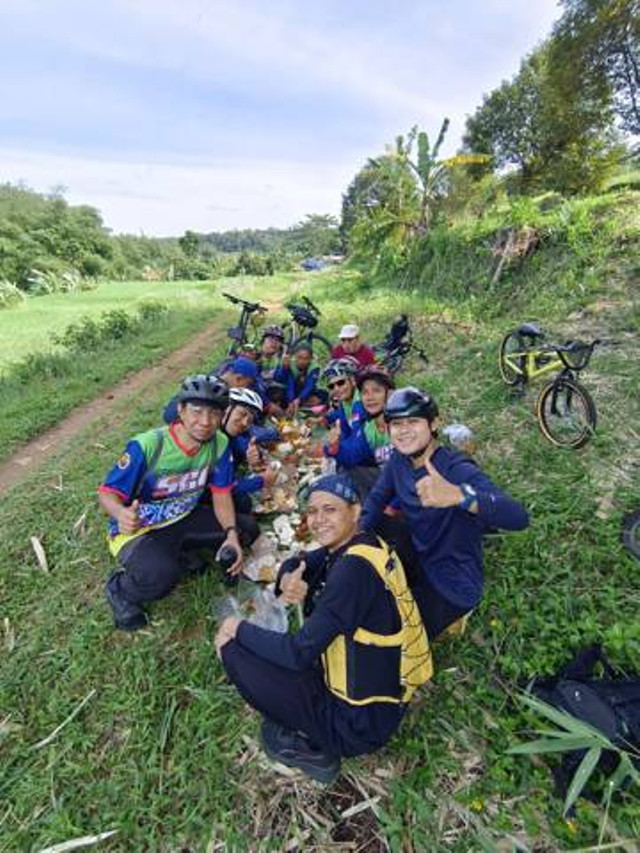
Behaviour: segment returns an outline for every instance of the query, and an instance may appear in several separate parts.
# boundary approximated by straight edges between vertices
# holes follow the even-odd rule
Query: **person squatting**
[[[433,676],[430,643],[477,607],[483,595],[483,534],[492,529],[523,530],[529,522],[525,508],[497,487],[472,458],[439,442],[439,407],[429,394],[413,386],[398,388],[388,370],[374,363],[354,324],[344,326],[332,359],[321,371],[307,343],[290,354],[280,348],[280,327],[268,327],[264,342],[264,375],[259,362],[242,356],[219,365],[224,378],[214,374],[187,377],[163,412],[165,424],[132,437],[99,489],[99,501],[108,516],[108,548],[119,564],[105,585],[116,628],[131,632],[148,625],[150,603],[165,597],[188,575],[208,569],[203,551],[221,565],[223,579],[234,584],[243,568],[243,552],[261,533],[250,497],[274,485],[276,474],[269,462],[269,449],[280,437],[276,426],[261,423],[266,412],[299,416],[305,404],[313,404],[315,422],[328,431],[314,453],[331,461],[338,471],[320,476],[308,487],[306,517],[315,546],[281,563],[274,591],[286,605],[298,605],[305,617],[297,632],[277,633],[232,616],[221,622],[214,643],[225,673],[242,698],[261,715],[262,744],[267,756],[327,785],[339,775],[341,759],[380,750],[397,731],[416,690]],[[276,404],[270,387],[274,381],[281,394]]]

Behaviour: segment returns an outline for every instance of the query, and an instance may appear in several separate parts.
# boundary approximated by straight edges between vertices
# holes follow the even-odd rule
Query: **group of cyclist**
[[[312,345],[304,340],[287,353],[281,327],[266,326],[259,349],[243,348],[210,373],[187,378],[164,410],[165,425],[137,435],[129,443],[99,489],[100,503],[109,516],[109,548],[121,566],[107,581],[106,592],[116,627],[132,632],[148,624],[147,604],[166,596],[184,576],[207,568],[202,551],[214,554],[231,583],[242,570],[242,553],[260,534],[250,495],[273,486],[278,472],[269,463],[269,450],[280,436],[265,416],[308,413],[327,430],[313,452],[332,461],[333,470],[311,483],[306,510],[309,528],[317,546],[281,564],[275,589],[285,603],[301,605],[306,619],[296,634],[280,634],[231,617],[221,623],[214,643],[226,673],[245,700],[262,714],[262,743],[268,755],[326,784],[338,775],[341,757],[371,752],[383,746],[397,729],[415,690],[433,674],[429,643],[479,604],[483,587],[482,534],[489,529],[521,530],[528,525],[526,509],[498,488],[472,459],[439,443],[439,407],[426,391],[410,386],[397,389],[394,377],[375,361],[374,351],[361,341],[357,324],[344,325],[326,366],[316,365]]]

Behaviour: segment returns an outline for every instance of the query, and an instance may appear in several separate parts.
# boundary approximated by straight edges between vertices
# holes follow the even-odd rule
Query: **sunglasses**
[[[338,387],[343,387],[347,382],[347,380],[343,378],[343,379],[336,380],[336,381],[332,383],[328,383],[327,389],[332,390]]]

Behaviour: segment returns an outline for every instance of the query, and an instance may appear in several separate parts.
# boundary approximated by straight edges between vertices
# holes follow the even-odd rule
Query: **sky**
[[[94,205],[114,232],[163,236],[244,228],[290,227],[312,213],[339,215],[342,194],[363,163],[417,123],[435,139],[445,115],[452,120],[443,155],[455,152],[466,121],[490,91],[515,74],[523,57],[547,36],[560,11],[554,0],[251,0],[4,0],[0,5],[0,182],[22,183],[42,193],[62,187],[69,203]]]

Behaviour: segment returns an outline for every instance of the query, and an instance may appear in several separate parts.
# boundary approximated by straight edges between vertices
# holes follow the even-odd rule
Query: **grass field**
[[[237,321],[237,311],[218,294],[225,290],[248,299],[266,301],[281,300],[291,287],[308,281],[309,275],[284,274],[267,278],[239,277],[212,282],[132,283],[105,283],[93,291],[33,298],[21,306],[0,311],[0,392],[3,402],[3,413],[0,419],[0,460],[6,458],[16,447],[57,423],[75,407],[92,399],[130,373],[153,364],[183,344],[208,323],[218,318],[221,338],[227,326]],[[144,326],[139,332],[86,351],[69,351],[51,344],[51,333],[61,333],[70,324],[87,315],[97,320],[108,310],[121,309],[132,315],[151,300],[160,302],[169,310],[158,321]],[[208,359],[195,367],[209,370],[214,362]],[[1,372],[2,359],[12,363]]]
[[[57,350],[51,342],[51,335],[83,316],[96,317],[105,311],[119,308],[130,312],[151,300],[163,302],[170,309],[193,313],[201,311],[208,316],[212,310],[232,307],[218,296],[220,290],[229,289],[234,293],[245,293],[247,299],[260,298],[262,293],[277,292],[283,283],[293,280],[294,276],[283,275],[270,278],[238,277],[204,282],[183,281],[161,282],[102,282],[93,290],[67,294],[55,294],[30,298],[14,307],[0,311],[0,372],[29,354],[46,350]]]
[[[637,389],[640,383],[639,351],[626,302],[598,299],[574,312],[560,304],[547,325],[561,336],[579,329],[617,336],[623,346],[598,353],[584,378],[598,405],[600,424],[596,438],[580,452],[561,452],[544,441],[534,420],[534,393],[515,399],[499,380],[496,359],[500,337],[519,316],[484,322],[467,303],[448,305],[419,296],[362,291],[358,278],[343,274],[339,294],[333,277],[317,277],[312,292],[324,311],[329,332],[355,315],[370,337],[377,339],[396,310],[411,310],[416,334],[432,358],[427,370],[411,365],[402,378],[426,386],[438,398],[445,420],[466,422],[476,432],[479,462],[494,479],[528,507],[532,522],[526,533],[496,536],[486,545],[486,600],[473,616],[466,636],[435,648],[436,673],[391,744],[377,756],[346,762],[342,780],[329,792],[273,772],[259,753],[256,719],[226,682],[213,651],[213,607],[225,591],[211,574],[185,583],[153,609],[153,627],[132,637],[113,631],[102,588],[111,567],[104,541],[104,520],[96,507],[95,488],[131,433],[154,424],[172,388],[159,386],[133,410],[127,405],[49,461],[46,471],[15,488],[0,502],[0,589],[3,653],[0,692],[0,852],[36,850],[80,836],[116,831],[96,849],[113,851],[318,850],[476,851],[632,850],[640,834],[640,798],[632,788],[605,809],[582,799],[572,820],[564,820],[546,762],[508,754],[508,748],[531,736],[535,721],[518,706],[517,693],[535,673],[551,672],[583,644],[600,640],[616,664],[632,669],[640,658],[638,565],[619,545],[619,526],[622,510],[640,506]],[[39,569],[28,539],[39,537],[49,560],[50,574]],[[38,744],[69,721],[45,746]]]

